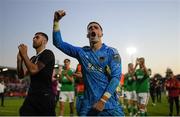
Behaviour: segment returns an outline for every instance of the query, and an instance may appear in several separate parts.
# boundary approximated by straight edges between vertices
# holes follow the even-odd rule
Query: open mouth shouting
[[[94,32],[91,32],[90,35],[90,39],[89,37],[90,42],[91,42],[95,43],[99,41],[98,35]]]
[[[89,35],[92,37],[96,37],[96,33],[94,32],[93,32]]]

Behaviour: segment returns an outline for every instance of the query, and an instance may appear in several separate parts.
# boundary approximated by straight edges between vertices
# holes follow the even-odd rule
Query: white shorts
[[[124,96],[124,90],[122,88],[120,92],[120,97],[123,98]]]
[[[137,100],[138,104],[140,104],[147,105],[148,103],[149,97],[149,93],[137,93]]]
[[[137,96],[136,91],[127,91],[126,94],[128,100],[138,101],[137,100]]]
[[[123,93],[124,99],[127,99],[127,91],[124,91]]]
[[[59,101],[64,102],[68,101],[66,100],[69,99],[69,102],[74,102],[74,91],[62,91],[60,92]]]

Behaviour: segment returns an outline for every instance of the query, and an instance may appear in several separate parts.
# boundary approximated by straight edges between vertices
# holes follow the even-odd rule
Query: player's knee
[[[145,105],[144,104],[140,104],[139,107],[140,110],[145,110]]]

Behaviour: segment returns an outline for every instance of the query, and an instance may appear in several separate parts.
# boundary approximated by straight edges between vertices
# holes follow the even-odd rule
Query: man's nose
[[[92,30],[95,30],[95,28],[96,27],[92,26]]]
[[[33,37],[33,40],[37,39],[35,38],[37,37]]]

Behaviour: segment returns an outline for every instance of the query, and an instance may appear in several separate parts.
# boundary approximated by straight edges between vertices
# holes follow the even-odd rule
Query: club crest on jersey
[[[102,62],[104,62],[105,61],[105,57],[99,57],[99,61]]]

